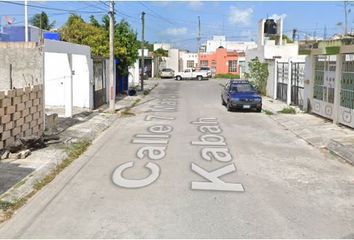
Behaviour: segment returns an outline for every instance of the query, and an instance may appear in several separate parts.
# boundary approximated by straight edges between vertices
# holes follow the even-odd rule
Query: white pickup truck
[[[205,71],[193,71],[193,69],[189,68],[188,68],[183,71],[184,72],[179,72],[175,73],[175,78],[176,80],[189,79],[196,79],[200,81],[208,78],[208,73]]]

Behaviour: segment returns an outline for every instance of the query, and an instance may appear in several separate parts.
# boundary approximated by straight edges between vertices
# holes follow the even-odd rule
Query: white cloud
[[[253,12],[253,10],[252,8],[242,9],[232,6],[230,7],[229,22],[233,24],[238,24],[247,25],[250,23]]]
[[[187,28],[183,27],[179,28],[167,28],[165,34],[172,36],[176,36],[183,35],[187,33]]]
[[[203,3],[200,1],[190,1],[188,4],[189,8],[193,9],[194,10],[199,10],[203,7]]]
[[[287,16],[288,15],[284,13],[279,15],[277,14],[273,14],[267,18],[271,19],[275,19],[276,20],[281,19],[285,19]]]

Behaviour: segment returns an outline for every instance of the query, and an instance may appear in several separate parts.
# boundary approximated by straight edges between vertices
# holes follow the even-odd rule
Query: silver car
[[[163,68],[165,69],[161,69],[160,72],[160,77],[163,78],[174,78],[175,74],[174,70],[169,68]]]

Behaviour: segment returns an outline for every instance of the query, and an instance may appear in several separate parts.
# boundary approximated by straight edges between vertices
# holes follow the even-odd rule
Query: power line
[[[27,4],[28,7],[41,9],[50,10],[60,11],[72,13],[73,12],[85,13],[96,14],[101,13],[103,12],[93,11],[79,11],[64,9],[49,7],[34,5]],[[26,5],[23,3],[15,2],[5,1],[1,1],[0,3],[4,3],[9,4],[22,6]]]

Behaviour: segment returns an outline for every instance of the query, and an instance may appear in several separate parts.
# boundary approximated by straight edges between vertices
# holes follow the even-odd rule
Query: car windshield
[[[232,85],[230,92],[255,92],[255,89],[249,84],[239,84],[235,85]]]

